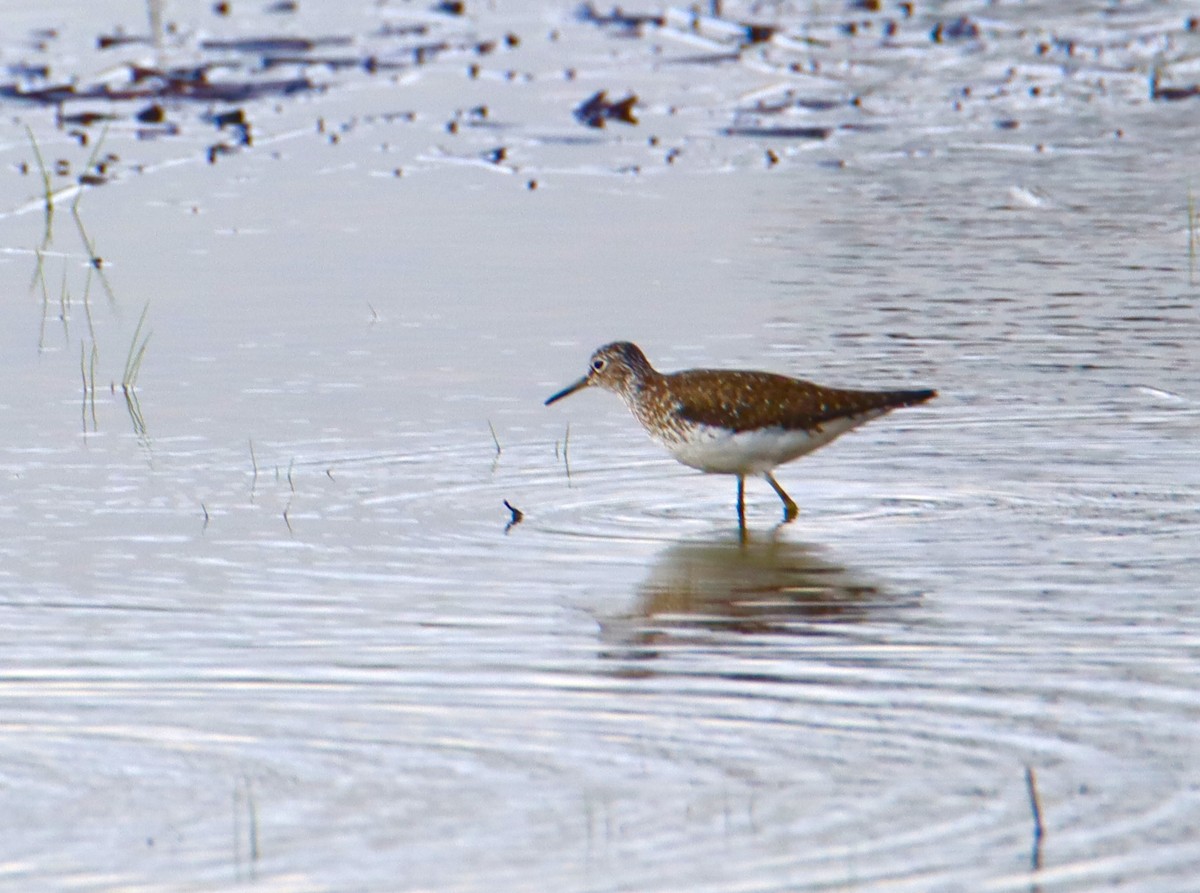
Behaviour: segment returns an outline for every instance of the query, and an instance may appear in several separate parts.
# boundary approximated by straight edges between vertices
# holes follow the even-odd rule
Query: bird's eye
[[[601,358],[597,358],[592,363],[592,369],[596,372],[602,372],[606,365],[606,361]]]

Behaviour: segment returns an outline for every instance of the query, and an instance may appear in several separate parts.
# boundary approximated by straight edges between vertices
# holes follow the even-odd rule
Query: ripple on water
[[[773,186],[771,211],[789,220],[779,239],[806,254],[763,263],[761,278],[789,296],[768,312],[779,352],[805,351],[831,329],[855,348],[829,368],[850,383],[906,357],[944,391],[935,411],[882,421],[783,471],[804,514],[777,530],[778,500],[761,482],[750,482],[750,543],[736,541],[733,480],[684,470],[647,444],[632,421],[572,431],[570,473],[564,443],[510,436],[493,457],[483,424],[471,433],[424,418],[387,451],[360,453],[366,425],[343,441],[259,443],[257,475],[245,448],[164,443],[131,454],[97,435],[86,448],[6,453],[11,480],[0,512],[6,669],[0,694],[0,802],[14,832],[0,876],[30,890],[49,873],[79,887],[155,885],[203,890],[253,878],[257,888],[508,890],[1031,889],[1190,889],[1197,873],[1196,680],[1194,443],[1193,302],[1150,294],[1163,283],[1117,256],[1135,229],[1094,217],[1088,176],[1141,189],[1130,154],[1117,158],[1120,177],[1038,114],[1051,102],[1011,83],[1061,89],[1061,66],[1049,65],[1022,29],[986,28],[969,49],[930,43],[927,21],[831,78],[906,69],[893,86],[863,94],[868,114],[889,116],[887,130],[842,133],[829,205],[806,191],[802,213]],[[1045,54],[1068,59],[1091,118],[1145,86],[1143,51],[1166,33],[1160,23],[1125,47],[1105,28],[1064,22],[1120,68],[1052,45]],[[265,394],[307,409],[321,376],[256,369]],[[1048,829],[1040,874],[1032,875],[1025,764],[1038,770]],[[1016,174],[1050,190],[1044,206],[992,213],[967,197],[1002,200]],[[947,175],[955,156],[982,152],[1003,169],[1006,154],[1026,157],[995,180]],[[728,166],[729,148],[688,148],[701,167]],[[991,123],[998,109],[1024,119],[1006,143]],[[1088,264],[1062,256],[1074,220]],[[1162,202],[1145,202],[1145,229],[1162,230]],[[834,55],[851,39],[822,19]],[[589,166],[563,146],[562,175]],[[981,77],[993,90],[944,97]],[[506,534],[506,498],[526,515]],[[856,206],[855,188],[886,197]],[[612,70],[611,40],[596,57]]]
[[[897,889],[1028,886],[1031,836],[1022,767],[1037,767],[1050,826],[1042,876],[1084,888],[1117,873],[1179,875],[1196,859],[1185,838],[1197,804],[1189,769],[1169,756],[1194,750],[1195,672],[1163,638],[1155,585],[1167,603],[1179,565],[1160,566],[1121,547],[1164,511],[1186,526],[1188,509],[1151,458],[1138,484],[1119,487],[1104,464],[1077,456],[1024,475],[1020,445],[979,446],[970,463],[944,446],[889,453],[901,434],[892,429],[788,468],[805,514],[777,529],[777,500],[765,487],[751,495],[751,539],[742,545],[735,532],[732,478],[698,475],[661,458],[630,429],[629,446],[578,442],[570,479],[550,443],[511,444],[497,459],[437,435],[392,454],[284,460],[252,484],[243,455],[215,451],[206,462],[161,449],[149,476],[118,454],[27,466],[13,503],[58,513],[12,536],[4,548],[32,585],[1,607],[20,662],[5,678],[0,759],[14,819],[46,833],[25,835],[7,876],[30,881],[44,850],[82,887],[129,875],[130,853],[164,881],[224,883],[255,871],[268,884],[345,878],[344,858],[362,864],[362,840],[373,842],[360,882],[385,887],[401,862],[411,886],[441,887],[451,864],[454,890],[584,888],[597,875],[618,888],[711,890],[887,884]],[[1094,569],[1135,559],[1137,597],[1096,598]],[[1030,443],[1052,435],[1055,415],[1023,416]],[[66,813],[82,816],[67,846],[50,828]],[[176,495],[182,485],[209,508],[209,522]],[[527,513],[506,535],[505,497]],[[1194,624],[1182,617],[1174,643],[1199,641]],[[1162,840],[1148,861],[1133,840]],[[112,492],[85,487],[101,468]],[[942,429],[928,424],[919,438],[936,443]],[[1124,447],[1136,458],[1145,442],[1131,436]],[[1181,544],[1155,540],[1171,556]]]

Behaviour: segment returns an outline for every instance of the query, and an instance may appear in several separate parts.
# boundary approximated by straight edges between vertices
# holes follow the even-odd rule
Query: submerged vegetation
[[[41,152],[35,135],[31,127],[25,126],[42,183],[46,215],[46,221],[47,239],[50,229],[52,216],[54,207],[52,179]]]
[[[143,439],[146,435],[146,427],[136,389],[137,380],[150,338],[149,331],[142,337],[142,332],[150,305],[146,303],[134,332],[126,359],[121,385],[128,412],[136,433]]]
[[[149,309],[148,302],[144,308],[136,327],[132,338],[127,356],[121,383],[122,390],[127,394],[134,390],[150,337],[150,332],[143,337],[142,332]]]
[[[52,175],[33,130],[26,126],[29,142],[42,187],[41,203],[44,225],[39,243],[32,251],[35,261],[30,288],[40,294],[42,310],[37,349],[42,352],[53,349],[48,339],[48,323],[57,316],[65,341],[72,342],[71,324],[76,305],[81,303],[87,332],[85,338],[80,340],[80,373],[82,381],[82,420],[85,433],[99,430],[96,380],[101,354],[91,300],[93,280],[99,280],[113,310],[119,310],[116,298],[104,272],[104,263],[82,217],[81,204],[84,190],[103,180],[83,176],[75,186],[54,190]],[[144,439],[146,428],[136,390],[137,381],[149,344],[149,332],[143,334],[149,307],[148,303],[140,316],[129,346],[120,380],[121,391],[135,434]],[[75,231],[85,258],[82,286],[72,271],[79,269],[79,251],[54,251],[57,200],[73,193],[74,199],[69,206]],[[100,158],[108,132],[107,126],[93,145],[85,165],[87,171],[102,170],[105,162]],[[51,286],[47,265],[51,258],[61,259],[61,269],[56,288]],[[117,391],[115,379],[110,390]],[[58,166],[67,167],[61,160]]]
[[[96,388],[95,379],[98,354],[96,343],[92,341],[90,355],[83,340],[80,344],[80,370],[82,379],[83,391],[82,411],[83,429],[86,434],[88,430],[89,417],[92,432],[98,430],[98,424],[96,410]]]
[[[1189,273],[1189,283],[1194,285],[1196,280],[1197,235],[1196,226],[1196,209],[1193,190],[1189,185],[1187,196],[1187,221]]]

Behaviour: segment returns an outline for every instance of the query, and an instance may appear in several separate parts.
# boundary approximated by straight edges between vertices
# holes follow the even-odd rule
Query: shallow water
[[[0,272],[9,323],[0,329],[0,468],[8,481],[0,510],[0,799],[7,821],[0,882],[11,889],[522,890],[1191,890],[1200,867],[1198,551],[1198,321],[1187,226],[1199,100],[1151,101],[1146,83],[1156,61],[1178,86],[1198,78],[1186,4],[955,4],[874,15],[831,4],[785,22],[792,38],[733,61],[696,61],[729,50],[716,23],[615,34],[550,6],[427,19],[447,41],[521,37],[485,58],[461,51],[386,73],[296,65],[326,90],[245,103],[255,142],[207,163],[216,106],[169,103],[178,133],[140,139],[125,104],[102,140],[114,177],[75,201],[69,188],[93,151],[54,126],[54,109],[5,102],[48,159],[71,162],[48,223],[28,137],[15,125],[0,147]],[[655,449],[612,395],[582,394],[546,410],[541,400],[582,373],[589,351],[612,338],[636,339],[659,367],[756,366],[846,386],[935,385],[939,400],[871,424],[779,473],[802,515],[780,528],[778,500],[762,482],[749,482],[750,543],[738,544],[732,479],[695,474]],[[335,20],[318,10],[275,16],[236,7],[228,18],[167,7],[182,35],[163,52],[194,63],[202,38],[352,34],[355,53],[404,56],[382,26],[413,21],[413,10],[372,5]],[[87,20],[4,5],[6,22],[61,29],[45,51],[12,37],[2,62],[53,60],[56,75],[93,76],[121,59],[154,60],[150,48],[96,51],[96,33],[144,28],[127,4],[91,7]],[[598,89],[640,96],[639,125],[586,129],[570,111]],[[828,140],[723,134],[776,124],[830,127]],[[929,29],[967,14],[983,36],[932,44]],[[1025,768],[1035,769],[1046,833],[1035,847]],[[132,346],[150,335],[130,401],[120,387]]]

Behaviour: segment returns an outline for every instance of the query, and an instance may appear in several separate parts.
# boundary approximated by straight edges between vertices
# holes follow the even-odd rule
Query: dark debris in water
[[[511,504],[506,498],[503,502],[504,507],[510,512],[510,519],[506,524],[504,530],[506,534],[515,526],[521,523],[524,518],[524,513],[520,510]]]
[[[150,100],[188,100],[208,103],[214,101],[237,102],[274,96],[286,96],[321,89],[306,77],[275,80],[209,80],[206,69],[162,70],[131,67],[129,84],[115,87],[108,83],[85,85],[66,83],[30,90],[18,84],[0,84],[0,98],[47,106],[57,106],[70,102],[142,102]]]
[[[50,76],[50,66],[45,64],[41,65],[33,65],[21,63],[7,65],[5,71],[11,76],[24,80],[47,80]]]
[[[600,90],[587,99],[574,110],[573,114],[581,123],[594,128],[603,128],[608,120],[635,125],[639,122],[633,112],[638,99],[637,95],[632,93],[619,100],[609,100],[605,90]]]
[[[353,38],[345,36],[334,36],[319,38],[260,37],[225,40],[213,39],[200,41],[200,49],[206,51],[224,51],[247,54],[260,55],[272,53],[309,53],[319,48],[349,46],[353,43]]]
[[[967,16],[962,16],[948,23],[938,22],[931,31],[930,38],[934,43],[963,40],[977,40],[980,36],[980,27]]]
[[[205,131],[195,146],[211,162],[251,145],[260,102],[281,110],[287,101],[367,78],[409,86],[402,74],[446,60],[461,60],[460,77],[472,96],[458,100],[464,107],[499,83],[548,83],[548,70],[583,86],[555,112],[560,123],[566,112],[591,132],[615,124],[672,126],[671,144],[639,157],[614,159],[612,169],[635,171],[652,164],[692,163],[696,141],[757,140],[758,146],[726,150],[773,168],[800,154],[782,151],[787,141],[824,141],[836,134],[850,139],[862,134],[911,133],[938,115],[937,130],[984,127],[1039,148],[1050,143],[1040,124],[1058,101],[1068,117],[1076,100],[1114,103],[1147,97],[1158,106],[1200,97],[1192,55],[1181,49],[1200,28],[1200,17],[1174,16],[1133,28],[1107,16],[1080,14],[1078,23],[1037,23],[1035,15],[998,11],[987,19],[896,0],[857,0],[792,8],[726,1],[624,8],[607,0],[586,0],[546,34],[513,34],[496,6],[457,0],[419,0],[401,14],[398,3],[353,31],[340,16],[333,27],[303,30],[303,3],[261,0],[253,12],[293,16],[283,29],[278,17],[225,34],[213,31],[236,21],[247,5],[222,2],[206,7],[223,21],[164,25],[159,40],[113,27],[95,37],[98,55],[66,71],[67,56],[22,59],[17,53],[56,53],[63,37],[52,27],[28,32],[0,69],[0,102],[53,113],[57,127],[87,145],[89,128],[127,125],[138,140],[173,137],[198,124]],[[451,117],[426,116],[442,135],[486,128],[513,130],[512,104],[503,124],[460,110]],[[594,146],[610,144],[567,123],[534,135],[540,146]],[[498,62],[496,57],[531,47],[568,54],[538,71]],[[467,154],[505,168],[516,139],[480,139]],[[631,70],[638,90],[610,96],[601,79],[623,79]],[[705,89],[696,91],[679,69],[693,65]],[[973,63],[986,42],[990,64],[1002,57],[1007,68]],[[640,96],[654,95],[653,109],[639,108]],[[1058,77],[1049,62],[1071,60]],[[496,29],[488,35],[479,24],[489,19]],[[932,66],[923,63],[922,54],[938,57]],[[947,85],[945,71],[962,80]]]
[[[733,126],[726,128],[722,131],[725,135],[732,136],[777,139],[786,139],[823,140],[828,139],[834,128],[817,126],[783,126],[777,127],[761,126]]]
[[[97,123],[116,120],[120,117],[114,114],[89,111],[71,114],[59,114],[58,123],[62,126],[78,125],[84,127],[89,127]]]
[[[98,35],[97,40],[97,48],[102,50],[131,45],[153,46],[153,41],[146,35],[129,35],[122,32],[117,32],[111,35]]]
[[[1159,83],[1160,72],[1156,69],[1151,73],[1150,82],[1150,96],[1151,100],[1170,101],[1178,101],[1200,96],[1200,84],[1192,84],[1184,86],[1164,86]]]
[[[161,124],[166,118],[166,113],[164,107],[157,102],[153,102],[140,111],[136,113],[135,117],[139,122],[147,124]]]
[[[219,157],[232,154],[237,151],[236,147],[228,143],[216,143],[209,146],[207,150],[206,155],[209,164],[215,164]]]
[[[742,27],[745,29],[746,37],[746,42],[750,44],[764,43],[770,40],[780,30],[777,26],[769,24],[742,23]]]
[[[626,13],[616,6],[607,13],[600,13],[592,3],[588,2],[581,5],[577,11],[577,18],[581,21],[602,27],[613,28],[626,33],[630,36],[635,36],[646,26],[661,27],[666,23],[663,15],[655,13]]]
[[[421,21],[386,24],[375,31],[370,52],[357,52],[359,38],[345,34],[291,35],[274,34],[188,39],[194,30],[166,24],[160,41],[119,28],[96,36],[96,47],[104,53],[118,53],[124,48],[138,48],[138,59],[117,67],[107,64],[103,73],[95,76],[62,74],[52,80],[52,65],[23,62],[6,65],[7,81],[0,79],[0,102],[55,109],[57,126],[83,128],[128,120],[139,139],[180,134],[188,104],[201,105],[200,118],[234,134],[232,138],[205,147],[208,162],[252,143],[249,103],[322,92],[335,84],[313,79],[320,70],[334,74],[349,70],[375,74],[414,68],[455,52],[479,57],[520,46],[520,38],[511,33],[483,41],[455,26]],[[185,66],[147,65],[143,60],[146,47],[156,47],[158,60],[177,55],[196,60]],[[459,0],[446,0],[432,9],[457,17],[467,14],[467,6]],[[295,14],[300,6],[291,0],[281,0],[264,11],[275,14]],[[46,28],[34,44],[38,52],[48,51],[59,33]],[[211,8],[221,18],[237,16],[235,4],[219,3]],[[214,105],[238,105],[234,111],[213,110]],[[87,104],[89,109],[66,112],[65,107]],[[71,132],[86,145],[86,131]]]

